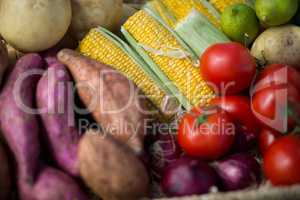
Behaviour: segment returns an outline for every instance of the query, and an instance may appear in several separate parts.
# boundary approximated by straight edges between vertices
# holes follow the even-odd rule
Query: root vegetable
[[[22,196],[22,200],[79,200],[88,200],[86,194],[84,194],[79,186],[72,178],[60,171],[50,167],[44,167],[39,174],[36,180],[34,185],[30,188],[28,184],[21,183]]]
[[[138,98],[137,89],[132,82],[118,72],[103,64],[83,56],[72,50],[63,50],[59,52],[58,57],[61,62],[67,66],[77,84],[77,88],[80,98],[86,106],[92,113],[96,121],[103,127],[104,131],[111,134],[120,141],[129,145],[137,153],[141,153],[143,150],[143,141],[145,134],[144,124],[146,116],[142,113],[144,106],[143,102]]]
[[[130,16],[135,15],[133,14],[139,10],[133,6],[134,5],[124,3],[123,6],[123,14],[120,21],[119,25],[120,27],[127,21]]]
[[[147,194],[149,180],[146,169],[142,163],[130,148],[116,140],[110,135],[102,136],[98,133],[93,131],[88,131],[83,137],[80,143],[79,151],[80,169],[81,175],[88,186],[93,189],[93,191],[105,200],[119,200],[117,199],[130,200],[139,199]]]
[[[34,96],[36,85],[41,75],[31,75],[22,81],[21,78],[24,78],[26,74],[34,71],[35,70],[41,70],[44,64],[41,57],[37,54],[27,54],[18,60],[5,85],[0,96],[0,121],[1,129],[6,140],[14,155],[18,165],[19,178],[26,182],[27,181],[33,181],[37,171],[39,152],[40,154],[40,147],[38,139],[39,129],[37,120],[34,115],[27,112],[26,108],[33,108]]]
[[[38,122],[34,110],[34,101],[36,86],[40,77],[44,63],[41,57],[37,54],[27,54],[18,60],[6,83],[0,96],[0,123],[3,134],[17,162],[18,170],[18,185],[20,192],[20,199],[25,200],[51,200],[70,199],[87,200],[84,193],[80,189],[76,182],[69,176],[57,170],[47,168],[40,171],[40,167],[39,158],[40,150],[39,135],[40,131]]]
[[[287,25],[285,26],[276,27],[268,29],[259,36],[254,43],[251,50],[251,54],[264,64],[276,64],[280,63],[295,66],[300,66],[300,27],[292,25]]]
[[[111,30],[116,30],[118,26],[122,16],[122,0],[71,0],[72,2],[73,18],[72,16],[71,32],[74,37],[79,40],[83,38],[86,33],[92,28],[99,26],[101,26]]]
[[[41,117],[46,131],[45,136],[49,144],[50,152],[60,167],[71,175],[78,176],[79,174],[77,155],[77,149],[80,136],[79,132],[75,126],[75,118],[72,103],[72,88],[70,87],[71,79],[65,67],[58,61],[47,59],[52,62],[48,69],[38,83],[36,96],[38,108],[42,110]]]

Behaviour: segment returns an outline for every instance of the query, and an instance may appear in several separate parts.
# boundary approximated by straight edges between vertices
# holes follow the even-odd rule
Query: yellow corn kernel
[[[171,11],[177,20],[177,24],[178,23],[182,21],[186,18],[193,8],[197,10],[202,14],[207,17],[212,24],[219,28],[220,26],[220,20],[215,16],[210,11],[201,1],[197,0],[159,0],[163,2],[163,3],[169,11]]]
[[[160,16],[167,25],[173,28],[174,28],[176,24],[176,20],[173,15],[171,18],[170,14],[172,14],[171,12],[169,15],[167,14],[168,10],[166,10],[165,6],[159,1],[155,0],[153,1],[150,2],[150,3],[155,10]]]
[[[139,65],[123,50],[99,31],[96,29],[92,29],[80,43],[79,47],[79,51],[84,55],[94,59],[105,64],[109,65],[126,76],[128,78],[134,82],[141,90],[154,104],[158,108],[163,109],[162,107],[164,100],[166,96],[165,92],[148,76],[145,73]]]
[[[195,67],[190,59],[184,55],[184,57],[170,56],[170,52],[175,50],[185,52],[183,48],[173,35],[163,26],[145,11],[144,10],[140,10],[127,20],[123,27],[136,41],[140,45],[144,48],[148,55],[160,69],[177,88],[182,95],[188,100],[190,104],[194,106],[199,105],[206,105],[210,99],[214,96],[214,93],[200,75],[199,68]]]

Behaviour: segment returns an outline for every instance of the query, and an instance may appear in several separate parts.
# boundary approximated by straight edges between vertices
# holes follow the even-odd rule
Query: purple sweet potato
[[[12,182],[10,168],[9,161],[7,156],[7,152],[4,147],[0,141],[0,198],[1,200],[10,199],[11,188]]]
[[[27,54],[18,60],[12,72],[11,72],[0,96],[0,125],[5,139],[14,155],[18,165],[19,178],[26,182],[31,182],[33,181],[37,171],[38,159],[40,152],[40,147],[38,138],[39,128],[36,117],[30,112],[30,108],[33,108],[34,96],[36,85],[40,77],[38,74],[32,75],[37,70],[42,70],[44,63],[41,57],[37,54]]]
[[[28,187],[28,184],[21,183],[22,200],[89,200],[86,194],[82,192],[81,188],[79,186],[71,177],[64,173],[60,171],[50,167],[44,167],[39,174],[37,178],[33,187]]]
[[[49,145],[50,152],[57,163],[64,171],[74,176],[79,176],[77,153],[78,144],[80,137],[79,131],[75,128],[75,118],[72,103],[72,95],[71,80],[67,70],[62,64],[57,61],[52,60],[51,64],[38,83],[37,92],[37,106],[42,111],[41,116],[45,129],[46,129],[45,136]]]
[[[0,96],[0,124],[3,135],[7,142],[17,162],[18,168],[18,183],[20,199],[25,200],[75,200],[87,200],[87,198],[73,179],[64,173],[54,169],[46,167],[40,171],[40,165],[39,161],[40,147],[39,135],[40,131],[36,113],[36,110],[32,110],[34,107],[34,100],[37,83],[41,76],[36,73],[42,74],[42,70],[44,63],[41,57],[37,54],[27,54],[18,60],[12,72],[11,72]]]
[[[59,52],[59,49],[56,47],[54,47],[42,53],[42,56],[47,64],[47,65],[49,68],[52,64],[57,63],[59,62],[56,57],[58,52]]]
[[[143,150],[143,142],[145,134],[144,124],[146,117],[142,110],[144,104],[143,100],[138,97],[136,86],[124,76],[110,67],[101,63],[81,55],[74,51],[65,49],[58,53],[58,59],[67,66],[73,77],[77,85],[78,94],[85,105],[91,112],[96,122],[100,124],[104,131],[111,134],[118,140],[132,148],[137,153],[141,153]]]

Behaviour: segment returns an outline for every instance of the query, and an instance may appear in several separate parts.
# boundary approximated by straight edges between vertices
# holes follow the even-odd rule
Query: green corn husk
[[[152,15],[163,24],[173,31],[174,34],[181,38],[181,39],[196,56],[198,59],[206,49],[208,47],[216,43],[230,42],[230,40],[220,29],[220,27],[215,26],[209,19],[198,10],[196,8],[192,8],[185,18],[180,20],[176,19],[173,12],[167,8],[161,0],[155,0],[146,4],[144,8],[146,11]],[[208,1],[204,0],[191,0],[196,3],[194,4],[199,3],[207,9],[207,11],[215,17],[215,19],[220,19],[220,14]],[[178,0],[179,2],[183,0]]]
[[[118,37],[111,32],[102,27],[98,27],[97,30],[103,34],[105,36],[111,40],[109,41],[111,41],[120,48],[128,55],[132,58],[133,58],[136,63],[137,63],[147,76],[148,76],[162,89],[168,94],[170,94],[170,92],[169,90],[160,79],[155,76],[153,72],[150,68],[138,54],[126,43]]]
[[[122,33],[126,39],[130,44],[138,53],[150,67],[153,72],[163,83],[168,89],[172,95],[176,98],[183,107],[184,109],[189,110],[193,107],[191,105],[189,102],[179,91],[176,87],[168,78],[160,68],[156,64],[150,57],[146,52],[144,48],[140,45],[138,43],[127,31],[127,30],[122,27],[121,30]]]
[[[100,27],[91,30],[90,32],[81,42],[78,49],[81,53],[89,57],[91,57],[101,62],[108,64],[103,61],[99,58],[97,56],[99,52],[95,51],[95,48],[102,44],[95,40],[96,44],[95,43],[91,49],[88,45],[94,36],[92,36],[94,32],[97,32],[114,44],[116,46],[135,62],[141,71],[154,82],[155,85],[162,90],[164,94],[164,98],[159,106],[157,103],[159,102],[153,102],[156,106],[161,112],[163,118],[167,120],[172,117],[177,113],[173,112],[178,108],[179,104],[176,98],[171,98],[173,97],[172,92],[166,85],[167,80],[157,77],[153,71],[138,53],[133,49],[125,42],[117,36],[112,33],[104,28]],[[130,79],[131,73],[119,66],[113,66],[114,68],[122,73]],[[109,53],[105,47],[102,51],[108,53],[106,54],[114,55],[114,52]],[[147,93],[147,95],[152,94],[150,95],[156,95],[155,93],[151,94],[151,93]],[[157,100],[156,98],[153,100]]]
[[[177,24],[174,30],[193,50],[198,56],[201,56],[206,49],[210,46],[216,43],[229,42],[230,40],[224,33],[219,30],[213,25],[210,23],[206,17],[196,10],[193,9],[190,13],[185,20]]]
[[[143,9],[151,11],[153,15],[154,15],[158,18],[162,18],[161,19],[166,25],[170,27],[174,27],[177,22],[177,21],[176,17],[172,14],[160,0],[152,0],[154,1],[150,1],[144,5]]]
[[[215,95],[213,93],[206,84],[197,68],[199,65],[199,58],[195,52],[175,33],[176,32],[166,25],[163,20],[150,10],[146,8],[143,10],[138,12],[133,16],[122,26],[121,31],[125,38],[129,43],[144,60],[159,79],[166,84],[171,93],[178,101],[184,109],[189,110],[194,106],[199,105],[206,105],[210,99]],[[143,34],[143,30],[148,35],[150,40]],[[131,35],[133,32],[135,36]],[[129,28],[129,32],[126,28]]]
[[[208,17],[214,25],[220,28],[220,19],[221,17],[219,12],[206,0],[152,0],[145,4],[144,8],[151,10],[154,13],[160,18],[169,26],[173,28],[179,23],[186,18],[192,9],[196,9],[204,15]]]

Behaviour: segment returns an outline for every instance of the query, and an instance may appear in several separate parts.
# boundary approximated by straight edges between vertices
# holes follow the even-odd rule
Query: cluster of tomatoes
[[[262,70],[257,70],[255,59],[251,55],[248,49],[237,43],[231,42],[229,43],[217,44],[208,48],[201,58],[201,73],[204,79],[215,89],[217,96],[208,107],[198,107],[183,116],[180,122],[178,132],[178,142],[182,149],[189,155],[204,160],[213,161],[221,158],[226,155],[234,149],[236,151],[249,150],[257,145],[263,158],[263,170],[266,177],[275,185],[288,185],[300,183],[300,137],[298,137],[300,121],[300,74],[294,67],[281,64],[273,64],[268,66],[264,66]]]

